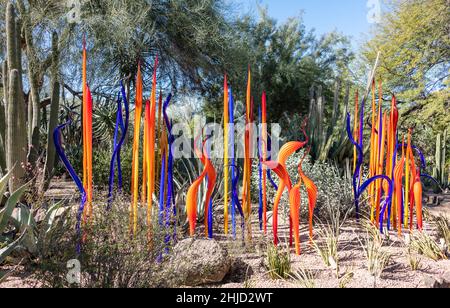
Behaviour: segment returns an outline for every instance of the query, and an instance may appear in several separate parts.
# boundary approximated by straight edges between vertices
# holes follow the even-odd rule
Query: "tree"
[[[372,63],[378,51],[381,51],[382,57],[378,73],[388,89],[398,95],[400,100],[406,100],[411,101],[428,98],[433,92],[441,90],[448,86],[448,78],[450,74],[450,2],[446,0],[407,0],[407,1],[394,1],[389,12],[384,15],[382,23],[377,27],[374,38],[370,40],[363,51],[363,55],[368,63]]]
[[[363,58],[370,64],[377,52],[381,51],[381,60],[378,72],[379,78],[383,81],[385,92],[390,95],[396,94],[399,102],[402,122],[400,124],[405,133],[411,127],[414,131],[414,137],[416,145],[423,150],[428,159],[435,154],[434,136],[446,129],[450,124],[450,117],[448,111],[450,99],[450,34],[450,0],[407,0],[393,2],[388,13],[386,13],[381,24],[376,27],[375,36],[368,42],[363,51]],[[384,98],[388,101],[389,97]]]
[[[268,99],[268,111],[271,121],[285,122],[285,114],[307,114],[310,101],[310,89],[312,85],[322,86],[326,99],[333,100],[334,85],[337,79],[346,80],[348,67],[353,57],[347,38],[337,33],[330,33],[317,38],[312,31],[307,31],[300,17],[290,19],[284,23],[280,24],[268,15],[266,10],[261,9],[259,19],[248,16],[236,21],[233,26],[233,40],[228,42],[230,48],[228,57],[224,60],[229,78],[237,99],[244,100],[247,78],[247,68],[251,68],[253,79],[252,93],[257,106],[260,101],[262,92],[266,90]],[[207,110],[211,113],[220,114],[222,101],[213,97],[208,97]],[[217,88],[215,92],[210,93],[221,95],[221,89]],[[221,85],[220,80],[215,83]]]

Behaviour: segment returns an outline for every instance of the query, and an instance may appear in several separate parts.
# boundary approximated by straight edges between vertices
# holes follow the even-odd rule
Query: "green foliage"
[[[337,33],[330,33],[318,38],[306,29],[301,17],[291,18],[283,23],[279,23],[268,15],[267,10],[261,9],[258,20],[247,15],[235,22],[232,29],[232,39],[230,43],[231,50],[224,62],[235,96],[236,100],[245,101],[245,87],[247,80],[247,70],[249,66],[252,72],[252,94],[255,99],[255,105],[259,104],[262,92],[266,90],[268,100],[267,109],[269,121],[278,122],[286,129],[290,126],[285,120],[284,115],[307,114],[309,106],[309,90],[313,85],[322,86],[324,95],[329,102],[333,100],[334,81],[338,78],[345,78],[348,72],[348,65],[353,57],[348,39]],[[222,94],[221,85],[222,76],[217,76],[216,86],[213,90],[205,107],[208,115],[212,117],[212,113],[218,115],[222,105],[221,98]]]
[[[410,0],[408,1],[391,1],[389,11],[383,16],[382,23],[375,28],[375,36],[364,46],[362,51],[365,63],[372,63],[379,51],[381,52],[381,61],[377,74],[377,78],[383,81],[384,93],[395,93],[399,102],[400,112],[400,125],[402,130],[413,128],[413,138],[415,145],[421,148],[430,162],[435,152],[433,145],[430,140],[450,126],[450,114],[448,113],[450,93],[449,88],[450,39],[447,26],[450,22],[449,12],[449,2],[445,0]],[[430,175],[432,170],[427,170]]]
[[[329,204],[327,208],[327,214],[324,224],[323,222],[317,232],[317,238],[312,241],[312,245],[326,266],[331,268],[336,271],[336,275],[339,276],[339,264],[340,264],[338,251],[339,247],[341,230],[346,220],[346,215],[343,219],[343,214],[339,206]]]
[[[413,101],[417,99],[424,99],[437,90],[442,89],[446,82],[448,87],[448,67],[450,59],[450,38],[448,34],[448,24],[450,23],[449,4],[447,0],[412,0],[408,1],[393,1],[390,11],[386,13],[381,24],[376,28],[375,37],[368,42],[364,51],[364,56],[371,64],[379,50],[382,54],[379,72],[381,80],[387,81],[387,90],[396,93],[401,101]]]
[[[407,256],[408,262],[412,271],[416,271],[420,269],[421,264],[421,260],[413,250],[411,247],[408,247]]]
[[[316,288],[315,278],[316,274],[311,270],[301,268],[298,270],[294,271],[292,275],[289,276],[300,285],[305,288],[309,289],[313,289]]]
[[[93,158],[93,180],[96,185],[103,189],[108,189],[110,172],[110,166],[112,154],[111,146],[106,148],[96,150],[96,154]],[[124,192],[129,192],[131,185],[130,178],[131,180],[132,152],[132,145],[125,145],[121,152],[121,161],[123,181],[123,186]],[[117,162],[116,165],[115,180],[117,184]],[[140,161],[142,165],[142,157]]]
[[[14,192],[8,199],[5,206],[0,213],[1,214],[0,219],[0,234],[4,232],[13,213],[13,211],[16,206],[28,188],[30,184],[26,184]]]
[[[24,252],[28,252],[31,256],[38,257],[47,257],[46,245],[49,239],[54,236],[55,226],[61,222],[61,217],[64,211],[60,211],[64,201],[58,203],[48,208],[42,220],[36,223],[35,217],[36,213],[31,210],[26,206],[19,202],[30,186],[29,182],[16,191],[7,199],[4,207],[0,212],[0,265],[4,262],[6,258],[19,249]],[[0,195],[3,196],[9,179],[12,175],[11,172],[0,180]],[[1,279],[4,274],[0,274],[0,281]]]

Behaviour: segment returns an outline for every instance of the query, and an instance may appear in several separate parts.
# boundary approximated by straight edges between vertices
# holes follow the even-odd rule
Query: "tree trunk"
[[[45,168],[45,176],[44,191],[48,188],[52,177],[54,172],[55,161],[56,157],[56,151],[53,136],[53,132],[58,125],[59,117],[60,84],[58,81],[59,67],[58,35],[54,31],[52,39],[52,56],[51,79],[51,86],[52,88],[50,114],[47,136],[47,152]]]

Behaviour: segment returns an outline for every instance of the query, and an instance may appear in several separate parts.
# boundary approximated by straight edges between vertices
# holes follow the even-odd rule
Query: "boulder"
[[[443,283],[445,288],[450,288],[450,271],[448,271],[442,275],[442,277]]]
[[[202,285],[222,282],[230,270],[231,266],[231,261],[226,250],[216,240],[192,239],[187,239],[180,242],[175,246],[171,257],[168,266],[170,273],[170,280],[172,284],[193,287]]]
[[[439,289],[440,288],[444,288],[445,289],[450,288],[450,272],[445,272],[442,276],[436,277],[427,276],[422,279],[422,286],[426,288],[435,288]]]
[[[425,276],[422,280],[422,286],[425,288],[430,289],[434,289],[439,287],[439,285],[438,281],[434,278],[430,276]]]

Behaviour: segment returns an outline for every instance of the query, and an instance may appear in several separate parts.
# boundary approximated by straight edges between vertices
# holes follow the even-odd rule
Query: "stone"
[[[445,272],[442,276],[442,278],[444,282],[450,284],[450,271]]]
[[[193,287],[208,284],[219,283],[223,281],[225,277],[229,272],[231,267],[231,261],[226,250],[216,240],[192,239],[187,239],[180,242],[175,246],[168,264],[168,272],[170,276],[168,278],[172,284],[183,286]]]
[[[444,273],[441,278],[442,278],[443,282],[443,288],[450,288],[450,271],[448,271]]]
[[[430,276],[425,276],[422,280],[422,286],[425,288],[432,289],[440,287],[438,281],[434,278]]]
[[[450,288],[450,272],[447,272],[442,275],[438,277],[433,277],[429,276],[425,277],[422,281],[422,285],[426,288],[442,288],[447,289],[445,288]]]

